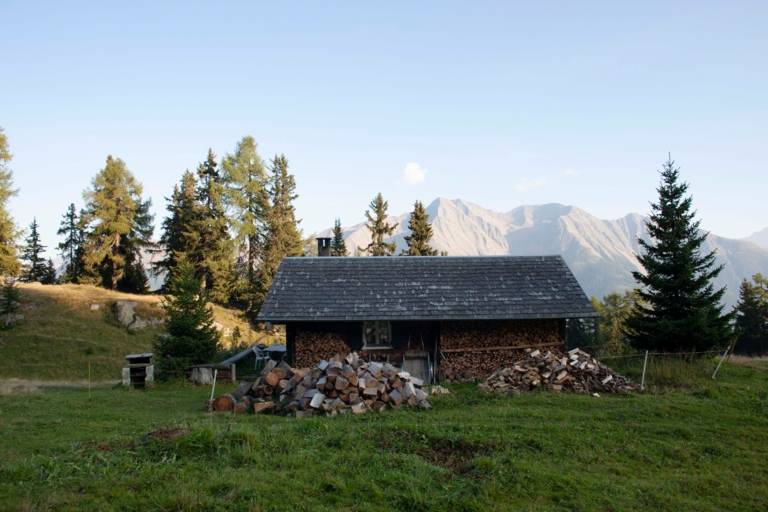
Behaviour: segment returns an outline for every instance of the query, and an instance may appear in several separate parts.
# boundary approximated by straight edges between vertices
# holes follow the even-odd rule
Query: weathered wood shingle
[[[594,310],[572,273],[560,256],[496,256],[492,257],[304,257],[286,258],[282,261],[266,300],[258,316],[259,320],[279,323],[289,321],[398,320],[516,319],[589,317],[595,315]]]

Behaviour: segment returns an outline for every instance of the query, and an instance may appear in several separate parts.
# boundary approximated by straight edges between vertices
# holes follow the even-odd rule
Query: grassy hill
[[[83,380],[88,378],[88,367],[90,362],[92,380],[119,380],[124,354],[150,350],[155,336],[162,331],[163,326],[151,326],[132,332],[118,322],[114,310],[115,301],[128,300],[137,302],[136,315],[146,320],[162,318],[161,297],[154,295],[136,295],[116,292],[88,285],[56,285],[20,284],[22,318],[12,329],[0,331],[0,378],[18,378],[52,380]],[[213,305],[216,322],[221,326],[223,345],[228,346],[233,340],[228,334],[236,327],[240,329],[242,343],[271,342],[272,338],[264,333],[252,330],[239,311]]]

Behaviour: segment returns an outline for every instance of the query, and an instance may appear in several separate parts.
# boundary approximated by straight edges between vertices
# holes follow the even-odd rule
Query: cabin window
[[[363,324],[363,349],[384,349],[392,347],[391,338],[391,326],[389,321],[365,321]]]

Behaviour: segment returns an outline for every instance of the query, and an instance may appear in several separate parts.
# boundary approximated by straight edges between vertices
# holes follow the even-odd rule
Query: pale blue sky
[[[125,160],[153,200],[157,213],[164,214],[164,200],[183,171],[203,159],[209,146],[221,157],[246,133],[256,137],[263,157],[285,152],[298,181],[297,207],[307,233],[330,225],[338,215],[346,225],[360,221],[371,197],[380,190],[390,202],[393,214],[407,210],[415,199],[461,198],[498,210],[553,201],[577,205],[605,219],[635,211],[646,213],[657,182],[656,171],[670,150],[691,186],[705,228],[723,236],[742,237],[768,225],[768,7],[766,2],[528,2],[405,2],[209,3],[133,2],[117,5],[2,1],[0,5],[0,120],[15,156],[12,166],[20,193],[10,206],[19,224],[27,225],[37,214],[46,245],[55,246],[58,221],[70,201],[82,205],[81,193],[110,153]],[[407,164],[411,170],[427,169],[423,183],[411,184],[403,177]]]

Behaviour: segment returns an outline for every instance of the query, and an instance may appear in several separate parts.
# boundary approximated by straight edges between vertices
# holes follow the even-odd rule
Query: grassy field
[[[454,387],[454,395],[434,399],[433,411],[403,410],[357,416],[301,419],[204,413],[201,409],[208,389],[174,385],[143,392],[115,389],[85,390],[51,390],[35,395],[0,396],[0,510],[418,510],[668,510],[715,511],[766,510],[768,495],[768,361],[749,366],[726,364],[718,381],[705,382],[693,389],[646,395],[594,397],[540,393],[514,397],[483,395],[470,385]]]
[[[0,330],[0,378],[83,380],[88,378],[88,364],[90,360],[93,379],[115,380],[120,378],[120,370],[125,354],[149,350],[156,335],[161,332],[161,328],[151,327],[132,333],[116,321],[112,306],[118,300],[132,300],[138,303],[135,313],[144,319],[162,317],[161,297],[154,295],[132,295],[85,285],[59,285],[21,284],[21,313],[25,317],[10,330]],[[244,341],[254,342],[272,340],[263,333],[251,330],[239,311],[213,306],[216,321],[226,330],[239,327]],[[90,310],[93,304],[99,305],[98,310]]]

